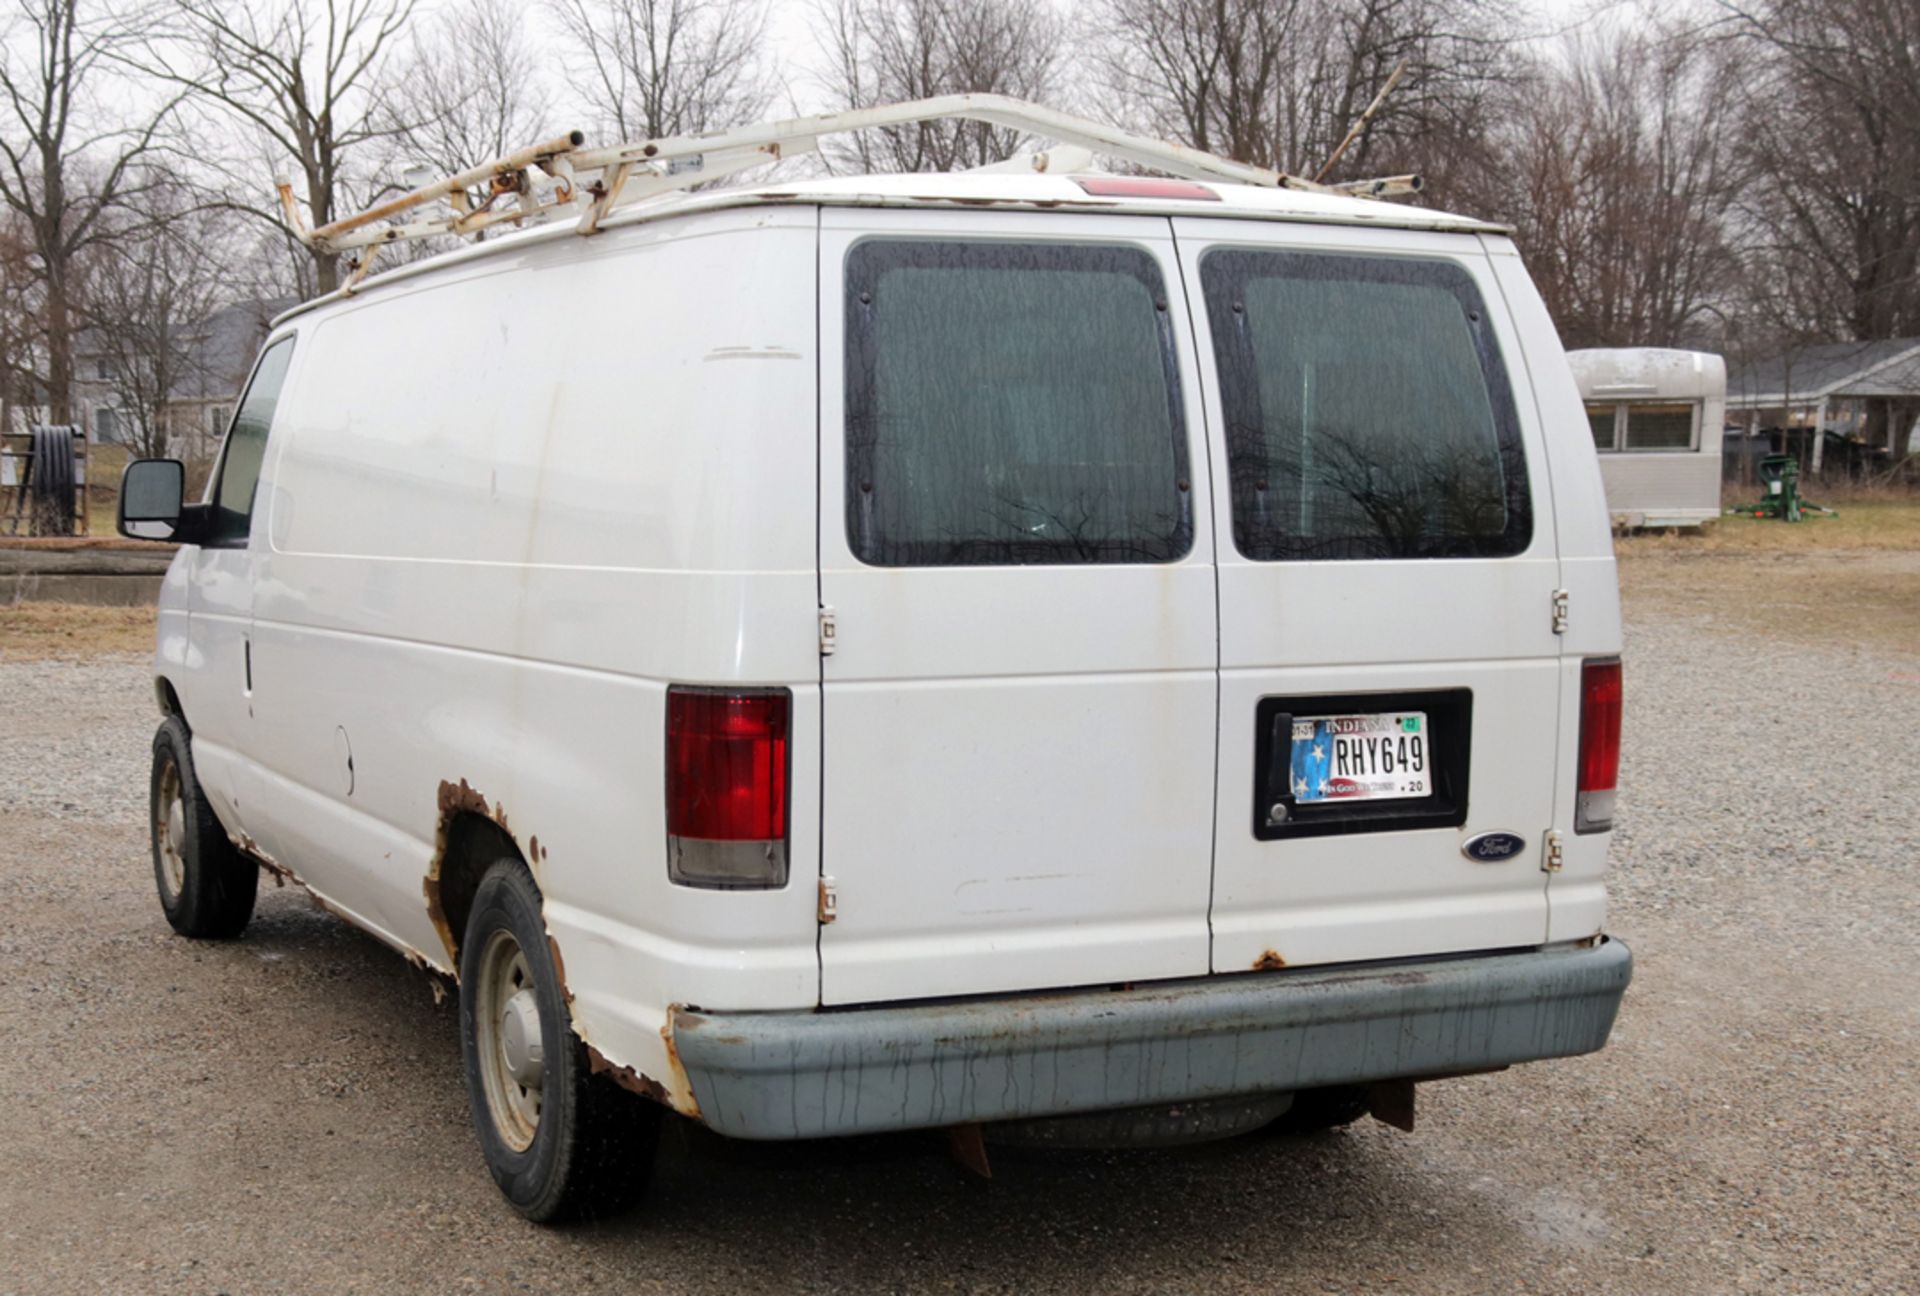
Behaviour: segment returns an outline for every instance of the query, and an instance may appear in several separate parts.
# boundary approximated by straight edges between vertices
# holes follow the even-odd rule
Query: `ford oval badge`
[[[1525,840],[1517,834],[1501,831],[1493,831],[1479,834],[1467,840],[1462,847],[1463,854],[1477,862],[1499,862],[1514,857],[1525,848]]]

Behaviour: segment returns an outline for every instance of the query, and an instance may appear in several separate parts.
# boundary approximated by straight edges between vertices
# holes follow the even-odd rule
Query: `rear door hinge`
[[[838,894],[834,879],[824,876],[819,880],[817,919],[821,925],[832,924],[838,917]]]
[[[1562,870],[1564,859],[1562,834],[1556,830],[1550,830],[1547,834],[1542,866],[1543,871],[1556,874]]]
[[[834,610],[830,607],[820,607],[818,615],[818,635],[819,653],[823,656],[833,655],[837,646],[837,620]]]
[[[1568,631],[1569,617],[1569,592],[1564,589],[1555,589],[1552,594],[1552,631],[1557,634],[1564,634]]]

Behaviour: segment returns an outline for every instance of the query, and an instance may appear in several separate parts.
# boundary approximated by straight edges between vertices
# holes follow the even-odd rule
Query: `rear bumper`
[[[1085,1112],[1202,1098],[1461,1072],[1596,1051],[1606,1042],[1631,973],[1631,952],[1616,940],[1592,946],[1216,977],[1116,991],[1080,991],[811,1012],[673,1012],[672,1039],[706,1124],[723,1134],[750,1139],[787,1140]]]

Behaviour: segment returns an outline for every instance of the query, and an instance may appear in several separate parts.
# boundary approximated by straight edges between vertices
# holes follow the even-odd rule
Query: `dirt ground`
[[[8,1173],[0,1177],[0,1292],[890,1291],[1305,1292],[1887,1292],[1920,1290],[1920,1001],[1910,983],[1920,938],[1919,812],[1909,786],[1920,725],[1920,555],[1906,545],[1842,546],[1775,535],[1763,544],[1638,540],[1624,544],[1629,715],[1611,930],[1635,949],[1637,974],[1611,1045],[1600,1055],[1423,1087],[1416,1134],[1369,1123],[1312,1139],[1259,1136],[1182,1152],[998,1159],[991,1183],[969,1178],[931,1135],[774,1147],[730,1144],[672,1122],[648,1202],[628,1219],[554,1232],[525,1225],[502,1204],[479,1162],[461,1083],[454,1008],[395,954],[312,907],[296,889],[268,890],[243,940],[197,945],[171,935],[153,898],[143,825],[147,738],[154,722],[144,661],[92,654],[0,618],[0,1089],[9,1107]]]

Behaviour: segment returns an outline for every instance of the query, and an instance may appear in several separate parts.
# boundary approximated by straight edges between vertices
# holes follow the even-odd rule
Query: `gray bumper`
[[[720,1133],[741,1138],[783,1140],[982,1122],[1481,1069],[1596,1051],[1606,1042],[1632,969],[1626,946],[1607,939],[1590,947],[1237,975],[1149,985],[1135,990],[1066,992],[827,1011],[719,1013],[675,1009],[671,1035],[705,1122]]]

